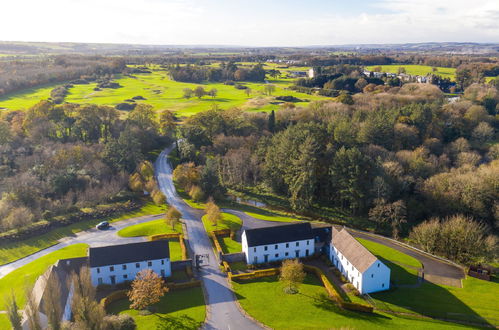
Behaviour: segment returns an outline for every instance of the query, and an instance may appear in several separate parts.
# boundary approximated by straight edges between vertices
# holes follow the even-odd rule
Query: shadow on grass
[[[156,323],[156,330],[169,330],[173,329],[184,330],[199,329],[204,322],[199,322],[188,316],[186,314],[176,317],[156,315],[158,319]]]
[[[482,324],[484,326],[495,326],[478,314],[466,304],[453,294],[443,287],[429,282],[424,282],[419,288],[396,288],[388,291],[370,294],[375,300],[379,308],[388,308],[389,310],[403,312],[411,312],[433,318],[437,318],[449,320],[460,321]],[[485,304],[491,303],[489,302],[482,302]]]
[[[390,268],[391,272],[390,277],[390,281],[397,285],[414,285],[418,283],[418,274],[417,276],[418,270],[414,269],[407,268],[394,263],[378,255],[377,254],[377,258],[381,260],[386,266]],[[414,272],[410,272],[409,269],[412,271]]]

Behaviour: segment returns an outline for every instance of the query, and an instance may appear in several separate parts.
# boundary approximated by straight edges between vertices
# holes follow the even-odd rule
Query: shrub
[[[122,314],[118,315],[109,315],[104,318],[105,324],[104,329],[107,330],[135,330],[137,326],[136,325],[135,321],[130,315],[126,314]]]
[[[189,194],[189,195],[194,201],[199,202],[205,199],[205,195],[201,188],[198,186],[194,186],[190,189]]]

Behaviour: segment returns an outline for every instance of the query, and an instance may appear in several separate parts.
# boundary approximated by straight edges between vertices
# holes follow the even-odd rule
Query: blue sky
[[[254,46],[294,46],[372,43],[393,43],[445,41],[499,42],[499,0],[346,0],[342,1],[306,0],[156,0],[3,0],[1,7],[3,15],[0,21],[0,40],[98,42],[183,45],[206,44]]]

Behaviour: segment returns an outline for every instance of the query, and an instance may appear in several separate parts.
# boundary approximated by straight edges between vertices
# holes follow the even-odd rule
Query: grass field
[[[232,214],[221,212],[222,218],[217,222],[216,227],[214,224],[207,220],[206,215],[202,217],[203,224],[205,228],[206,231],[209,232],[216,230],[229,229],[235,231],[239,229],[242,225],[242,220],[238,217]]]
[[[176,224],[174,229],[170,226],[166,224],[164,219],[159,219],[144,223],[131,226],[122,229],[118,231],[118,235],[122,237],[131,237],[148,236],[160,234],[175,233],[183,233],[182,225],[180,222]]]
[[[224,253],[237,253],[242,251],[242,247],[241,243],[238,242],[233,240],[229,237],[223,237],[219,239],[221,247]]]
[[[243,308],[252,316],[266,325],[274,329],[346,329],[385,329],[389,328],[396,329],[404,328],[411,329],[439,329],[462,328],[457,325],[446,323],[399,317],[382,313],[367,314],[345,311],[338,308],[327,296],[324,288],[315,276],[307,275],[304,283],[299,288],[299,293],[292,295],[284,293],[282,285],[277,281],[276,277],[270,277],[238,283],[233,283],[234,290]]]
[[[416,284],[417,282],[418,269],[423,267],[417,259],[384,245],[358,238],[356,239],[377,257],[385,263],[391,269],[391,281],[397,284]]]
[[[300,105],[307,105],[310,101],[328,99],[322,96],[300,93],[285,89],[292,83],[293,79],[282,77],[274,79],[268,76],[268,82],[276,85],[276,90],[271,97],[263,94],[264,83],[242,83],[250,88],[252,92],[249,96],[244,91],[222,83],[211,83],[195,84],[172,81],[168,76],[167,72],[156,66],[151,66],[152,73],[138,74],[131,76],[119,76],[114,80],[123,87],[115,89],[103,89],[95,92],[96,83],[81,85],[76,85],[70,89],[65,101],[73,103],[87,103],[114,106],[136,96],[141,96],[147,99],[141,102],[152,105],[156,109],[169,109],[174,111],[180,116],[189,116],[201,111],[208,110],[215,104],[224,109],[238,107],[250,111],[254,110],[263,111],[277,110],[280,105],[274,101],[274,96],[292,95],[304,101],[295,104]],[[39,88],[29,89],[0,98],[0,108],[15,110],[28,108],[34,105],[41,99],[47,99],[50,95],[50,91],[58,85],[52,85]],[[183,98],[183,89],[188,88],[194,89],[201,84],[206,90],[216,88],[219,94],[214,98],[207,96],[200,99],[195,97],[188,99]],[[283,70],[283,77],[290,70],[308,70],[308,68],[292,67]]]
[[[34,284],[37,278],[41,275],[53,264],[58,260],[61,259],[86,256],[88,246],[85,244],[74,244],[53,252],[37,259],[30,263],[17,269],[0,279],[0,310],[5,310],[4,297],[11,294],[12,291],[20,308],[24,307],[25,301],[25,288],[31,288]]]
[[[161,329],[198,329],[204,321],[206,313],[202,289],[198,287],[169,292],[162,298],[160,302],[154,305],[155,313],[148,315],[139,315],[139,311],[129,309],[130,302],[127,300],[120,300],[111,304],[108,308],[108,313],[118,314],[125,313],[130,315],[135,319],[138,330]]]
[[[398,73],[398,68],[402,67],[405,68],[407,74],[414,75],[419,75],[424,76],[431,73],[441,76],[444,78],[450,78],[453,82],[455,79],[455,75],[456,69],[454,68],[436,67],[437,71],[435,72],[432,71],[433,66],[417,65],[412,65],[395,64],[391,65],[384,65],[380,66],[381,68],[381,72],[392,73]],[[373,68],[378,67],[378,64],[373,66],[367,66],[366,69],[372,72]]]
[[[73,224],[68,226],[55,229],[49,232],[29,239],[17,242],[1,244],[0,247],[0,264],[8,263],[27,256],[57,243],[59,239],[70,236],[80,231],[88,229],[94,226],[98,223],[104,220],[114,222],[131,218],[147,215],[159,214],[164,212],[164,208],[148,202],[146,205],[135,211],[111,218],[104,219],[88,220]]]

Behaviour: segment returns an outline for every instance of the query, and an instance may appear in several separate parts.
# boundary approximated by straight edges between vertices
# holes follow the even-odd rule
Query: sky
[[[250,46],[294,46],[434,42],[499,42],[499,0],[294,0],[91,0],[1,0],[0,9],[2,14],[0,20],[0,41],[80,42],[173,45],[227,45]]]

